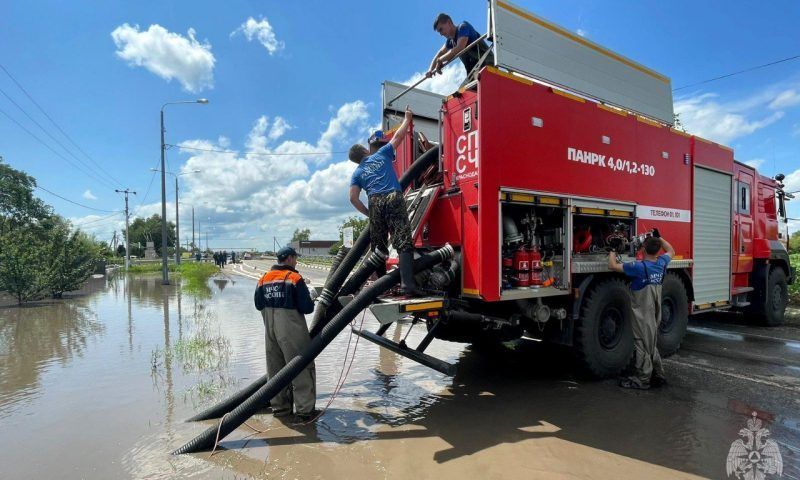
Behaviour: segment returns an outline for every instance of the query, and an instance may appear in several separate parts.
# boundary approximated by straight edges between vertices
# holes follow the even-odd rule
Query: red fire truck
[[[396,100],[389,100],[402,86],[384,83],[385,128],[390,130],[407,103],[415,112],[416,135],[410,135],[398,151],[396,169],[400,175],[425,149],[438,142],[439,164],[407,194],[417,249],[433,249],[450,243],[458,255],[450,268],[451,284],[435,281],[443,295],[415,302],[416,307],[376,305],[373,310],[383,323],[411,310],[431,326],[437,318],[435,338],[466,342],[512,339],[525,336],[572,346],[587,369],[599,377],[617,374],[630,360],[633,348],[629,291],[625,278],[607,270],[608,250],[622,251],[622,261],[634,260],[639,242],[656,228],[677,250],[664,281],[659,347],[663,356],[679,349],[690,314],[735,308],[770,326],[782,323],[787,300],[787,286],[794,278],[786,248],[787,228],[781,174],[771,179],[735,159],[733,149],[673,128],[670,79],[511,4],[494,0],[489,5],[488,37],[493,38],[494,63],[484,64],[459,90],[446,98],[415,90]]]

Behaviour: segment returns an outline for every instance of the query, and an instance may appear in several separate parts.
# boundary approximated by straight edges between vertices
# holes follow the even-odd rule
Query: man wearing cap
[[[378,132],[370,138],[370,150],[360,144],[353,145],[349,151],[349,159],[359,165],[352,174],[350,192],[350,201],[357,210],[369,217],[370,238],[373,247],[388,255],[388,237],[391,232],[392,245],[399,254],[399,265],[401,276],[402,288],[407,296],[421,296],[422,292],[417,289],[413,273],[413,247],[407,209],[403,193],[393,167],[396,149],[406,136],[413,114],[407,106],[404,119],[389,142],[379,148],[382,134]],[[364,205],[360,198],[362,189],[367,191],[369,209]]]
[[[266,331],[265,335],[267,368],[269,377],[273,377],[293,358],[309,345],[310,338],[304,315],[313,312],[314,306],[307,286],[301,275],[295,269],[299,255],[293,248],[288,246],[280,249],[277,253],[278,263],[262,276],[258,283],[254,297],[255,306],[262,314]],[[292,385],[284,389],[270,401],[274,417],[286,417],[292,414],[294,405],[295,417],[300,421],[310,421],[319,413],[315,409],[315,366],[313,361],[292,381]]]
[[[466,70],[468,76],[472,71],[489,48],[485,41],[478,42],[465,53],[464,49],[477,40],[481,36],[469,22],[464,21],[457,25],[453,22],[451,16],[441,12],[436,18],[433,25],[433,29],[447,40],[435,55],[426,74],[427,78],[441,72],[442,67],[460,54],[460,59]],[[486,63],[493,63],[493,54],[488,52]]]

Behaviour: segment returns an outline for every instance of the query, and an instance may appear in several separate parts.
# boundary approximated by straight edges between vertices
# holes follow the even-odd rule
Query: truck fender
[[[571,319],[576,320],[579,318],[582,304],[586,293],[594,278],[594,275],[589,275],[583,279],[575,290],[574,298],[573,301]]]

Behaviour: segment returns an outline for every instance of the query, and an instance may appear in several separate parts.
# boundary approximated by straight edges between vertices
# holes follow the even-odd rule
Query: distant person
[[[447,40],[435,55],[426,74],[428,78],[441,72],[441,68],[462,52],[468,46],[474,42],[481,36],[469,22],[464,21],[458,25],[454,24],[450,16],[441,12],[436,18],[433,25],[433,29]],[[468,80],[472,80],[469,76],[482,57],[490,48],[485,41],[480,41],[459,57],[468,75]],[[485,63],[494,63],[493,53],[488,53]]]
[[[201,255],[199,251],[195,253],[195,258],[196,262],[200,262],[201,260]]]
[[[618,262],[614,251],[609,252],[608,267],[613,271],[624,274],[631,278],[634,348],[635,361],[633,374],[620,380],[620,387],[635,389],[648,389],[652,386],[666,385],[666,378],[657,346],[657,340],[661,316],[662,283],[669,263],[675,253],[674,248],[655,231],[655,236],[646,238],[641,247],[644,251],[644,260],[634,261],[622,264]],[[665,254],[658,256],[659,252],[663,247]]]
[[[236,255],[235,251],[232,251],[231,254],[231,263],[234,264],[236,263]]]
[[[262,276],[258,283],[254,296],[255,307],[261,312],[265,327],[266,358],[268,377],[274,377],[289,362],[304,350],[310,344],[310,337],[304,315],[312,313],[315,308],[305,281],[295,268],[299,254],[292,248],[287,246],[280,249],[277,253],[278,263]],[[315,408],[316,389],[315,380],[315,366],[312,361],[292,382],[292,386],[280,391],[270,402],[275,417],[286,417],[292,414],[294,405],[295,416],[298,421],[306,422],[315,418],[319,413]]]
[[[222,267],[224,268],[227,263],[227,251],[223,251],[221,255],[221,257]]]
[[[416,287],[413,271],[413,247],[407,209],[403,193],[393,167],[396,149],[406,136],[413,114],[407,106],[403,122],[394,134],[390,142],[378,148],[381,142],[381,135],[374,135],[370,142],[370,150],[360,144],[353,145],[349,151],[349,159],[358,165],[352,175],[349,195],[351,204],[360,212],[368,216],[371,242],[374,248],[388,255],[388,237],[391,232],[392,245],[399,254],[399,265],[403,291],[408,296],[420,296],[424,294]],[[369,209],[364,205],[360,198],[362,189],[367,191]]]

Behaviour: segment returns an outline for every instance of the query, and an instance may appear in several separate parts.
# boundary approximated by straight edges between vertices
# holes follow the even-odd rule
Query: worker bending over
[[[633,319],[633,330],[635,353],[634,374],[620,380],[620,386],[624,388],[641,389],[648,389],[652,386],[660,386],[667,383],[657,345],[657,340],[661,316],[662,283],[669,263],[675,252],[672,246],[664,239],[655,236],[646,238],[642,245],[644,252],[644,260],[620,264],[614,251],[609,252],[608,267],[613,271],[626,274],[631,280]],[[666,253],[659,256],[659,251],[663,248]]]
[[[465,21],[456,26],[449,15],[441,12],[434,21],[433,28],[436,32],[446,38],[446,42],[435,55],[425,76],[430,77],[441,72],[442,67],[448,63],[481,36],[470,23]],[[472,47],[459,58],[465,68],[468,76],[467,80],[471,80],[470,75],[482,56],[490,49],[484,40]],[[487,57],[488,63],[493,63],[493,56],[490,52]]]
[[[314,312],[314,305],[304,279],[295,269],[298,255],[292,247],[284,247],[277,252],[278,263],[262,276],[258,283],[254,297],[255,307],[262,313],[265,329],[267,371],[270,378],[274,378],[286,364],[301,353],[311,342],[304,315]],[[314,419],[319,413],[315,408],[316,389],[315,384],[315,365],[312,361],[291,383],[270,401],[274,417],[286,417],[292,414],[294,405],[295,418],[299,421],[304,422]]]
[[[382,138],[382,133],[378,132],[370,138],[370,150],[360,144],[353,145],[349,151],[349,159],[358,165],[352,175],[349,195],[351,204],[360,212],[369,217],[370,238],[373,247],[388,255],[388,236],[391,232],[392,245],[399,254],[399,265],[404,293],[410,296],[421,296],[422,292],[417,289],[413,273],[413,247],[407,209],[403,193],[393,167],[397,147],[403,140],[407,133],[413,114],[407,106],[404,119],[389,143],[378,148]],[[360,198],[362,189],[367,191],[369,209],[364,205]]]

